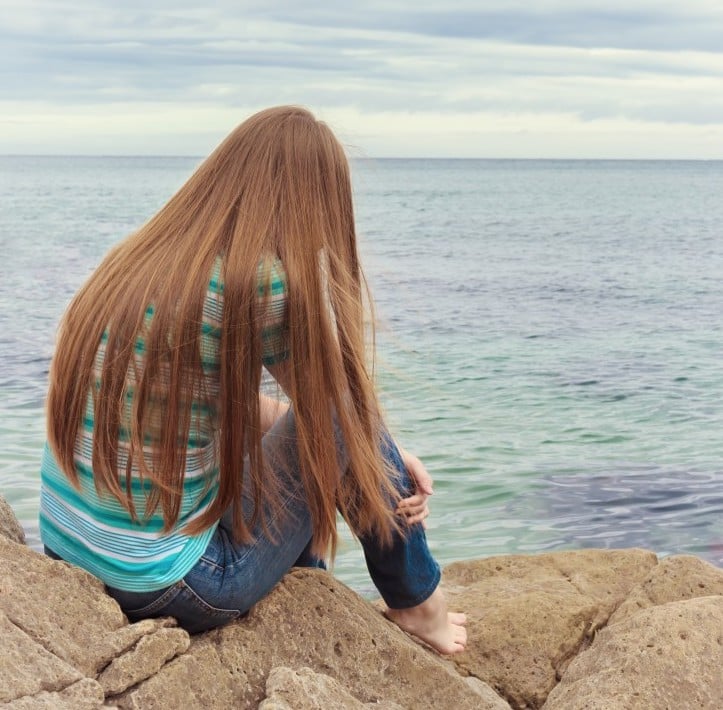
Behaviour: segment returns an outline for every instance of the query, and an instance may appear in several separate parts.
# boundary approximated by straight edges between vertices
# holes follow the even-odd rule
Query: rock
[[[696,557],[695,556],[673,556],[662,559],[658,565],[654,567],[642,582],[634,588],[614,613],[608,623],[613,624],[628,618],[642,609],[669,602],[713,595],[723,595],[723,571]]]
[[[0,495],[0,537],[5,537],[14,542],[21,544],[25,544],[25,536],[24,531],[11,508],[4,498]]]
[[[491,686],[515,708],[540,708],[573,657],[589,644],[596,630],[602,626],[632,587],[641,582],[656,563],[656,555],[640,550],[611,551],[605,550],[585,550],[528,556],[509,556],[452,564],[445,569],[443,579],[451,608],[466,611],[471,642],[466,652],[455,657],[454,661],[462,671],[481,679]]]
[[[261,702],[263,710],[324,707],[437,708],[497,710],[544,707],[548,710],[723,708],[723,572],[694,557],[670,557],[658,563],[653,552],[592,550],[529,556],[508,556],[455,564],[445,570],[444,583],[452,607],[468,612],[470,637],[468,652],[448,660],[419,645],[385,618],[379,610],[321,570],[294,570],[245,618],[216,630],[190,638],[172,619],[152,619],[130,624],[99,581],[75,567],[51,560],[19,543],[14,524],[3,506],[0,536],[0,704],[12,710],[118,708],[138,710],[256,708]]]
[[[96,682],[90,679],[84,678],[61,691],[55,692],[41,692],[36,695],[24,697],[2,706],[4,710],[97,710],[101,707],[105,710],[112,710],[103,704],[104,696],[101,686]]]
[[[101,672],[97,679],[106,695],[116,695],[157,673],[164,664],[177,655],[186,651],[190,644],[190,638],[186,631],[176,628],[162,628],[153,633],[143,636],[132,650],[112,660],[110,664]]]
[[[22,545],[0,538],[0,608],[12,622],[43,647],[87,677],[93,677],[117,652],[118,645],[113,637],[116,632],[128,637],[127,621],[116,602],[105,593],[103,584],[86,572],[62,562],[55,561]]]
[[[501,707],[487,702],[456,673],[452,664],[415,643],[369,604],[325,572],[316,570],[295,570],[285,577],[269,596],[260,602],[246,618],[194,638],[187,654],[173,661],[122,700],[114,699],[121,707],[156,708],[162,698],[175,700],[175,689],[182,683],[186,690],[186,707],[227,708],[255,708],[265,698],[267,678],[274,667],[307,668],[331,678],[360,703],[394,702],[405,708],[419,707],[421,697],[426,707],[450,707],[480,710]]]
[[[96,654],[93,667],[99,670],[105,668],[111,663],[120,659],[126,653],[133,655],[135,647],[145,637],[155,633],[159,629],[176,626],[177,622],[172,618],[161,618],[157,619],[148,619],[121,627],[100,638],[93,650]],[[181,631],[182,638],[188,638],[187,632]]]
[[[134,688],[121,695],[113,697],[110,700],[123,710],[167,710],[167,708],[183,708],[183,710],[207,710],[237,708],[244,707],[236,703],[236,698],[240,695],[235,682],[242,674],[241,669],[225,668],[217,651],[212,645],[200,643],[196,639],[192,641],[191,651],[174,659],[154,675]],[[249,664],[253,665],[253,659],[249,658]]]
[[[379,703],[369,704],[362,703],[346,691],[340,683],[327,675],[315,672],[309,668],[302,668],[296,671],[288,667],[280,666],[271,670],[266,685],[267,698],[258,705],[259,710],[328,710],[328,708],[342,708],[350,710],[362,710],[373,707],[382,710],[404,710],[396,703],[383,701]]]
[[[482,699],[480,706],[487,707],[491,710],[510,710],[510,706],[508,702],[501,697],[486,683],[474,676],[469,676],[464,679],[468,686],[474,690]]]
[[[59,691],[84,677],[77,670],[49,652],[9,620],[7,616],[0,611],[0,704],[45,691]]]
[[[679,710],[687,708],[722,708],[723,702],[723,596],[711,596],[669,603],[644,609],[626,617],[602,630],[590,648],[579,655],[569,666],[559,685],[551,692],[544,710],[572,710],[613,708],[617,710]]]

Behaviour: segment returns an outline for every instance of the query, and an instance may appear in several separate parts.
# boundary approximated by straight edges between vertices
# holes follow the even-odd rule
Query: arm
[[[260,393],[259,395],[260,417],[260,421],[263,434],[269,431],[275,422],[289,410],[290,405],[287,403]],[[271,375],[287,396],[290,390],[290,367],[289,360],[286,359],[274,364],[264,364],[265,368]]]
[[[288,411],[289,405],[284,402],[259,393],[260,422],[262,434],[266,434],[276,421]]]
[[[291,365],[290,358],[286,358],[276,363],[264,363],[264,366],[281,388],[285,395],[290,398],[291,386]]]

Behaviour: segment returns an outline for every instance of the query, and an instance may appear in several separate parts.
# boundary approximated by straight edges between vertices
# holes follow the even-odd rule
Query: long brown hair
[[[48,438],[58,463],[70,480],[78,484],[73,451],[91,392],[94,418],[92,467],[96,489],[111,493],[136,517],[129,481],[132,472],[153,482],[145,513],[161,507],[166,531],[178,521],[186,459],[185,445],[193,422],[190,401],[204,392],[199,323],[215,258],[223,257],[224,304],[220,350],[220,394],[217,402],[219,490],[214,502],[186,531],[193,535],[212,525],[232,505],[236,538],[248,541],[252,524],[267,506],[278,514],[277,483],[263,460],[258,396],[261,374],[257,265],[270,256],[279,256],[286,276],[288,339],[290,362],[289,394],[294,406],[301,477],[311,512],[315,552],[336,551],[336,505],[358,534],[374,534],[387,541],[398,524],[392,512],[396,495],[380,453],[381,419],[365,345],[365,282],[358,257],[348,160],[330,129],[306,110],[295,107],[278,107],[259,112],[238,126],[149,222],[111,251],[72,301],[61,325],[51,371],[48,401]],[[244,520],[241,508],[242,462],[247,455],[256,509],[252,520]],[[340,480],[334,432],[335,417],[344,437],[351,465]],[[119,427],[127,427],[129,439],[126,471],[118,471]],[[94,362],[102,337],[106,345],[101,383],[95,383]],[[146,354],[140,366],[134,354],[135,340],[142,331]],[[134,382],[131,406],[125,403],[128,377]],[[153,441],[152,462],[144,459],[143,446]],[[150,411],[158,400],[164,402],[162,414]],[[154,308],[150,325],[145,325],[149,303]]]

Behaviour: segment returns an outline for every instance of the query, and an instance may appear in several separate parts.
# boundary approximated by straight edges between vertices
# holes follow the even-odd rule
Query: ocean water
[[[355,160],[353,167],[360,244],[377,307],[379,382],[387,415],[398,440],[424,460],[436,481],[428,532],[430,544],[441,563],[505,553],[523,553],[578,548],[647,547],[662,555],[692,553],[723,566],[723,162],[408,160]],[[95,158],[1,157],[0,174],[0,492],[11,502],[33,545],[37,547],[38,461],[44,437],[43,401],[56,324],[70,298],[108,248],[156,211],[199,163],[194,158]],[[346,531],[334,572],[361,593],[372,593],[360,551]]]

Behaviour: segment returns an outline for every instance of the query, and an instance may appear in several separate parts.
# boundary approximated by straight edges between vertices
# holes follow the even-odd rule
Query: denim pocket
[[[169,587],[155,592],[129,592],[109,587],[106,587],[107,591],[118,603],[129,618],[134,621],[145,618],[163,615],[162,610],[183,590],[180,586],[181,581]]]
[[[180,626],[192,633],[208,630],[224,624],[242,615],[241,610],[218,608],[208,603],[187,584],[183,579],[166,589],[153,593],[135,593],[112,589],[107,590],[115,598],[130,621],[135,622],[143,619],[169,616],[175,618]]]
[[[181,626],[191,633],[208,630],[224,624],[241,616],[242,612],[237,609],[228,609],[216,607],[208,603],[183,580],[177,584],[182,586],[181,592],[165,607],[167,614],[175,617]]]

